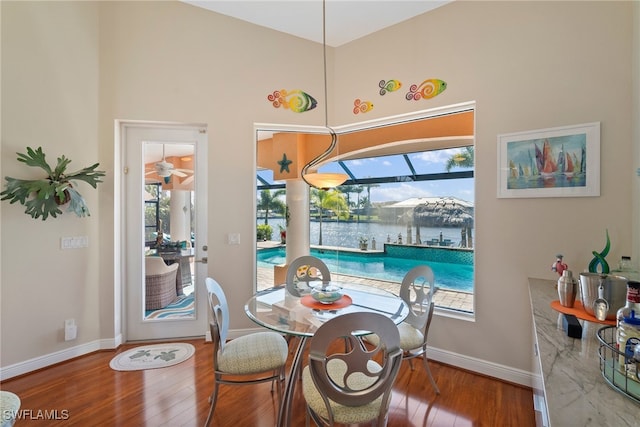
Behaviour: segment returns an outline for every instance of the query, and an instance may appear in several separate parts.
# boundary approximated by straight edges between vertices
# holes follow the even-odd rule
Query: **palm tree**
[[[346,203],[344,194],[339,191],[334,189],[330,190],[321,190],[313,188],[312,187],[310,195],[310,203],[318,209],[319,213],[319,240],[318,244],[322,246],[322,218],[324,210],[331,210],[338,214],[338,218],[345,219],[348,215],[348,207]]]
[[[346,195],[346,199],[347,205],[350,209],[354,204],[350,199],[350,194],[356,192],[357,185],[343,185],[338,187],[341,192]]]
[[[357,185],[353,190],[357,195],[357,200],[356,204],[357,212],[357,222],[359,222],[360,218],[360,210],[361,204],[360,195],[364,190],[363,186],[359,185]]]
[[[276,190],[272,194],[270,190],[266,189],[267,190],[261,190],[260,194],[260,198],[257,203],[257,209],[266,211],[265,212],[264,224],[267,225],[268,221],[269,212],[272,211],[278,213],[285,213],[286,205],[279,197],[286,194],[286,190],[282,189]]]
[[[464,151],[458,152],[453,154],[447,161],[445,168],[446,172],[450,172],[451,169],[455,167],[474,167],[474,146],[468,146],[464,147]]]

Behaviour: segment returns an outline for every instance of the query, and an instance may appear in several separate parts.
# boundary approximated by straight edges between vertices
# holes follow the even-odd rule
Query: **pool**
[[[328,266],[329,270],[336,273],[389,281],[401,282],[405,274],[412,268],[418,265],[427,264],[432,268],[437,286],[443,289],[466,292],[473,292],[473,279],[474,275],[473,252],[432,248],[392,246],[386,245],[387,252],[363,252],[311,249],[311,255],[318,257]],[[257,250],[257,261],[259,267],[270,267],[286,263],[285,247],[272,248]],[[393,252],[403,255],[402,257],[390,256]]]

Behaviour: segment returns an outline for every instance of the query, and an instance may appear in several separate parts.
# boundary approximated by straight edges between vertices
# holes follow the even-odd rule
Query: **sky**
[[[416,197],[428,197],[451,196],[467,201],[474,202],[474,178],[450,180],[414,182],[404,182],[389,184],[371,188],[371,203],[379,202],[400,201]],[[376,177],[410,175],[410,170],[402,155],[380,157],[346,161],[345,163],[356,177]],[[447,149],[445,150],[430,151],[409,154],[409,157],[415,169],[417,174],[441,173],[446,171],[445,167],[447,160],[463,149]],[[338,165],[334,163],[320,168],[320,172],[344,172]],[[451,172],[472,170],[470,168],[452,168]]]
[[[474,202],[474,178],[463,179],[414,182],[401,182],[381,185],[377,187],[371,186],[371,203],[388,202],[397,202],[412,198],[425,197],[451,196],[470,202]],[[383,177],[412,175],[403,155],[387,156],[345,161],[346,165],[355,177]],[[454,148],[450,149],[429,151],[408,154],[408,156],[417,174],[441,173],[446,172],[445,166],[448,159],[458,152],[463,152],[464,148]],[[335,161],[319,168],[319,172],[337,172],[344,173],[344,171]],[[269,171],[259,171],[259,175],[268,177],[267,181],[272,182],[273,174]],[[450,172],[458,172],[472,170],[472,168],[453,168]],[[366,190],[362,194],[366,196]]]

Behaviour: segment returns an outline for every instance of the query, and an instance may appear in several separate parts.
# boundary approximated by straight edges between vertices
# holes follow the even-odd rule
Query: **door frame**
[[[143,338],[130,336],[129,324],[136,319],[130,319],[127,301],[128,262],[127,257],[127,227],[130,221],[127,217],[126,201],[127,195],[127,174],[138,173],[145,167],[141,161],[139,165],[129,165],[127,159],[128,131],[159,131],[163,130],[197,132],[200,136],[195,146],[196,194],[207,195],[207,189],[207,125],[186,123],[115,120],[114,192],[114,275],[115,279],[114,296],[114,326],[117,345],[132,340],[170,339],[180,337],[206,336],[208,313],[204,280],[207,274],[207,267],[203,262],[196,262],[195,266],[197,283],[195,287],[196,297],[196,315],[193,320],[163,321],[146,321],[144,325],[150,325],[151,333]],[[206,250],[207,228],[206,213],[207,207],[207,197],[203,197],[200,208],[204,210],[204,214],[198,214],[196,205],[196,227],[198,231],[196,237],[195,260],[200,261],[207,256]],[[183,327],[186,322],[189,326]]]

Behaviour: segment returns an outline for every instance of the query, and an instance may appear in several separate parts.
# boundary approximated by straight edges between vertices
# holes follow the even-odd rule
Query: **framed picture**
[[[498,198],[570,197],[600,196],[600,122],[592,123],[498,135]]]

